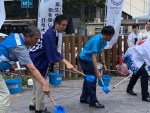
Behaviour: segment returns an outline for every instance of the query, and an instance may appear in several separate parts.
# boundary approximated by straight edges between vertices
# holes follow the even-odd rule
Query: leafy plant
[[[85,11],[85,6],[90,5],[96,6],[102,8],[105,6],[106,0],[63,0],[63,6],[64,10],[70,10],[70,11],[74,9],[76,9],[80,11],[80,21],[81,35],[83,35],[85,26],[85,21],[86,23],[87,19],[84,13]]]
[[[15,2],[19,1],[21,0],[14,0],[12,3],[6,6],[5,7],[6,14],[11,14],[15,6]]]
[[[27,85],[28,79],[32,78],[30,77],[32,76],[22,75],[22,83],[23,87],[25,85]],[[5,80],[16,78],[19,78],[18,74],[8,74],[5,78]]]

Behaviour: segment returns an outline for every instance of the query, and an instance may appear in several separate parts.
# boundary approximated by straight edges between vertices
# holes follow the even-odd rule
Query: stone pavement
[[[106,94],[102,91],[101,87],[97,86],[97,97],[100,102],[100,103],[105,105],[105,108],[92,108],[90,107],[86,104],[82,104],[79,102],[79,98],[81,94],[81,92],[83,80],[75,80],[63,81],[61,85],[57,87],[51,86],[51,95],[55,101],[57,105],[61,105],[62,106],[66,109],[67,113],[150,113],[150,103],[142,101],[141,98],[141,96],[140,79],[137,83],[134,89],[134,91],[139,95],[135,96],[132,96],[128,94],[125,92],[127,84],[128,84],[129,80],[129,79],[125,81],[114,89],[112,89],[112,87],[123,79],[125,78],[123,77],[113,77],[109,86],[110,91],[112,91],[108,94]],[[32,110],[32,112],[28,110],[28,108],[30,100],[32,93],[32,89],[27,88],[23,88],[22,92],[20,94],[12,95],[11,96],[11,113],[34,113]],[[50,99],[46,97],[45,100],[45,105],[48,109],[50,111],[53,113],[54,108],[55,108]],[[150,93],[150,88],[149,91]]]

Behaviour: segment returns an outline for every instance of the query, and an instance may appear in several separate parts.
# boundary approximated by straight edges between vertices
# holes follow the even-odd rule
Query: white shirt
[[[128,35],[127,44],[128,42],[128,47],[132,47],[135,46],[134,41],[135,38],[137,38],[136,34],[133,32],[132,32]]]
[[[144,30],[141,30],[138,36],[138,43],[142,40],[148,37],[150,37],[150,31],[147,31],[146,29],[142,29]]]

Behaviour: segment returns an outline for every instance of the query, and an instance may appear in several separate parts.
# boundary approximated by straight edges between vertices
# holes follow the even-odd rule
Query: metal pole
[[[105,9],[105,15],[104,24],[105,27],[106,23],[107,19],[106,21],[107,13],[106,15],[107,12],[107,7],[108,3],[107,5],[108,0],[106,0]]]
[[[136,35],[138,38],[138,27],[137,25],[136,28]],[[136,18],[136,24],[138,25],[138,18]]]
[[[26,17],[30,17],[29,12],[27,7],[26,10]]]

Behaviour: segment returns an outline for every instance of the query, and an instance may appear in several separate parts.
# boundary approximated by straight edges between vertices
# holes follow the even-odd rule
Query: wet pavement
[[[126,87],[129,81],[129,79],[128,79],[119,85],[114,89],[113,90],[113,86],[125,78],[123,77],[114,77],[111,81],[110,86],[109,84],[110,93],[106,94],[103,92],[101,87],[97,85],[97,97],[100,103],[105,105],[105,108],[92,108],[87,104],[81,104],[79,101],[80,95],[81,95],[83,80],[75,80],[63,81],[61,85],[56,87],[50,85],[51,87],[51,95],[55,101],[57,105],[63,106],[66,109],[67,113],[150,113],[150,103],[141,100],[141,96],[140,79],[137,83],[134,88],[134,90],[137,94],[137,96],[132,96],[126,93]],[[11,113],[34,113],[34,111],[29,111],[28,107],[29,105],[30,99],[32,95],[32,88],[28,88],[24,87],[21,93],[15,95],[11,95]],[[49,98],[45,97],[45,105],[50,112],[52,113],[55,107]],[[150,88],[149,91],[150,93]]]

